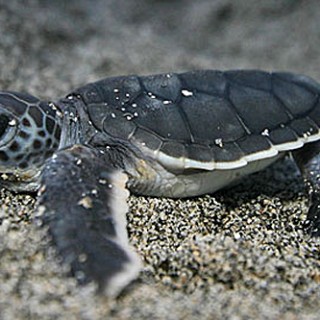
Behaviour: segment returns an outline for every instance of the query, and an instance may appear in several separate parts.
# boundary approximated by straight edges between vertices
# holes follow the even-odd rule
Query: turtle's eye
[[[0,147],[4,146],[14,138],[17,128],[17,120],[10,115],[9,115],[5,113],[0,113]]]
[[[9,117],[3,114],[0,114],[0,138],[4,135],[7,130],[9,123],[10,119],[8,118]]]

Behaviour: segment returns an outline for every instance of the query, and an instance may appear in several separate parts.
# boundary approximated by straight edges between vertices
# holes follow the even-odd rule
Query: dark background
[[[15,1],[0,6],[1,13],[0,30],[1,44],[0,49],[1,59],[0,63],[2,87],[22,89],[53,96],[65,93],[72,87],[106,76],[133,73],[153,73],[204,68],[222,69],[243,68],[281,69],[301,72],[317,77],[319,61],[319,5],[317,1],[280,0],[260,1],[218,1],[157,1],[95,0],[63,1],[59,0]]]

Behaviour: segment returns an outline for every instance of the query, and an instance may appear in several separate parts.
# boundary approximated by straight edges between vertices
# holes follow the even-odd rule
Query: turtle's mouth
[[[41,170],[31,170],[33,169],[21,172],[4,172],[0,173],[0,186],[15,192],[22,192],[20,191],[29,192],[36,192],[39,188],[41,174]]]

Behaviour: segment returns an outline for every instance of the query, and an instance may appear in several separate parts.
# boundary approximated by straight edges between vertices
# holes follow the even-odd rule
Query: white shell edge
[[[261,151],[247,155],[241,159],[235,161],[225,162],[203,162],[191,159],[181,157],[177,158],[172,157],[160,151],[154,151],[153,153],[156,159],[165,167],[173,169],[200,169],[210,171],[217,169],[218,170],[226,170],[238,168],[242,167],[246,165],[250,162],[257,161],[262,159],[271,158],[277,156],[281,152],[290,151],[296,149],[301,148],[304,144],[320,140],[320,131],[317,133],[312,135],[299,138],[295,141],[290,142],[271,146],[270,149]]]

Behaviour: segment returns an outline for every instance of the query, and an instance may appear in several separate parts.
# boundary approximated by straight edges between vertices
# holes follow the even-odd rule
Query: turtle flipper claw
[[[320,199],[317,197],[311,197],[311,203],[304,226],[307,233],[314,237],[319,237],[320,235]]]
[[[310,205],[309,209],[305,223],[305,229],[310,236],[319,237],[320,235],[320,157],[319,152],[320,148],[320,144],[317,140],[317,142],[310,143],[300,149],[295,151],[293,155],[301,171],[304,178],[306,187],[308,192],[310,201]]]
[[[88,147],[76,145],[71,148],[57,152],[47,163],[42,179],[42,187],[40,192],[39,203],[40,218],[48,228],[53,242],[64,262],[71,266],[71,271],[81,284],[93,281],[97,282],[99,289],[108,295],[115,296],[132,280],[137,277],[140,267],[139,260],[128,244],[125,215],[128,208],[126,202],[129,192],[125,189],[126,175],[108,165],[99,152]]]

